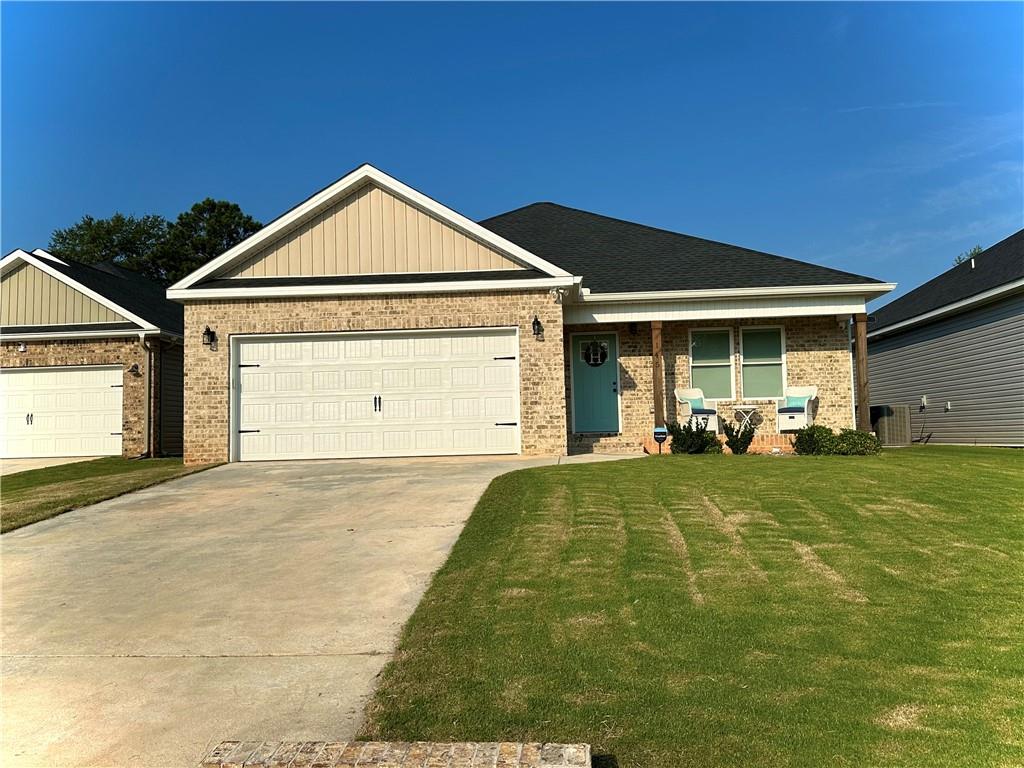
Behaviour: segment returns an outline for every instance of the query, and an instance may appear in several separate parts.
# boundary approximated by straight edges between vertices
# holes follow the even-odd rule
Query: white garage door
[[[263,337],[238,340],[235,348],[237,399],[235,426],[238,436],[236,456],[240,460],[518,453],[519,447],[518,337],[515,329],[467,329],[458,331]]]
[[[122,448],[122,366],[103,367],[34,368],[0,369],[0,416],[3,426],[3,434],[0,438],[0,455],[6,458],[120,455]]]

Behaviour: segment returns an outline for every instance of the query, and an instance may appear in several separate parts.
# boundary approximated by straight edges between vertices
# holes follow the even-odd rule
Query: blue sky
[[[955,255],[975,244],[990,245],[1024,226],[1024,4],[650,4],[307,4],[2,4],[2,249],[45,247],[51,231],[87,215],[159,213],[171,217],[205,196],[230,199],[265,222],[363,161],[369,162],[472,218],[482,218],[541,199],[901,282],[903,291],[946,269]]]

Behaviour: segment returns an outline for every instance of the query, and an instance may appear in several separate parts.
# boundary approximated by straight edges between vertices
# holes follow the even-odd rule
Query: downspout
[[[856,415],[856,385],[854,367],[854,349],[853,326],[853,317],[851,315],[847,322],[848,338],[848,353],[850,369],[851,401],[851,423],[855,429],[857,422]]]
[[[151,400],[153,396],[152,387],[153,348],[146,339],[145,333],[141,332],[139,334],[140,344],[147,353],[145,411],[145,421],[146,447],[145,452],[138,458],[152,458],[153,454],[152,445],[152,432],[153,428],[151,416],[152,411],[151,404]]]

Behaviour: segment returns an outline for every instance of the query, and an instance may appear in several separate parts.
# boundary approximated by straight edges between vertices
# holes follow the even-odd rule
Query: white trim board
[[[831,315],[844,316],[865,312],[864,298],[838,295],[826,296],[795,296],[784,298],[714,299],[703,301],[666,301],[605,303],[589,302],[564,305],[566,324],[579,324],[625,322],[646,322],[651,320],[684,321],[712,319],[717,320]]]
[[[964,299],[909,318],[905,320],[868,332],[867,337],[871,338],[890,334],[899,330],[931,320],[935,320],[981,303],[997,299],[1018,289],[1024,288],[1024,278],[1009,282],[997,287]]]
[[[382,294],[450,293],[463,292],[506,290],[520,290],[525,291],[542,289],[567,288],[573,286],[573,278],[569,276],[531,279],[455,281],[389,284],[278,286],[235,288],[169,288],[166,296],[173,300],[267,297],[352,296]]]
[[[126,319],[139,325],[142,330],[151,331],[160,330],[151,323],[126,309],[110,299],[85,286],[59,271],[49,264],[46,257],[30,254],[20,249],[16,249],[0,260],[0,274],[10,270],[17,261],[23,261],[39,269],[48,275],[101,304]],[[48,258],[56,260],[53,256]]]
[[[867,283],[863,284],[831,284],[800,286],[785,285],[768,287],[728,288],[665,291],[594,293],[584,287],[581,292],[581,301],[605,303],[628,302],[670,301],[793,296],[845,295],[864,298],[865,301],[888,293],[896,287],[896,283]]]
[[[124,337],[153,336],[165,335],[169,338],[181,340],[181,336],[156,329],[129,329],[125,330],[87,331],[59,332],[19,333],[4,333],[0,339],[3,342],[60,339],[120,338]]]
[[[172,294],[189,288],[204,279],[249,256],[262,246],[283,235],[291,228],[315,213],[339,200],[366,183],[373,183],[442,220],[466,234],[503,252],[515,260],[544,272],[553,277],[572,277],[569,273],[481,226],[473,221],[368,164],[364,164],[276,219],[259,231],[171,286],[168,293],[170,298],[179,298]]]

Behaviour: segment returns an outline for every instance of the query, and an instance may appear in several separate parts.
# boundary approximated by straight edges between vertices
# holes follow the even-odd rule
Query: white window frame
[[[732,402],[737,400],[736,393],[736,348],[733,327],[725,326],[721,327],[692,327],[688,329],[688,342],[687,355],[689,363],[689,378],[690,386],[694,387],[693,371],[694,367],[693,348],[693,334],[708,332],[728,332],[729,336],[730,395],[728,398],[720,398],[708,397],[706,393],[704,398],[706,402]],[[718,367],[719,364],[709,365],[699,365],[696,367]]]
[[[773,325],[747,325],[739,327],[739,376],[741,384],[741,393],[744,387],[743,370],[744,363],[743,342],[743,331],[748,330],[780,330],[782,376],[782,394],[778,397],[770,398],[751,398],[743,397],[743,402],[759,403],[757,402],[777,403],[785,399],[785,391],[788,384],[786,333],[784,325],[771,324]],[[773,366],[777,363],[769,363]]]

